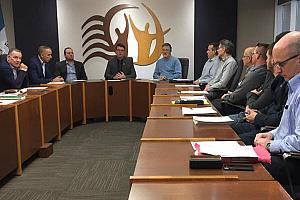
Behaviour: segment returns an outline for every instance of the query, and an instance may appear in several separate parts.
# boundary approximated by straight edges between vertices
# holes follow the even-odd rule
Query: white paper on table
[[[172,79],[175,81],[194,81],[191,79]]]
[[[50,82],[46,84],[52,85],[61,84],[65,84],[65,82]]]
[[[72,82],[86,82],[88,80],[72,80]]]
[[[0,105],[8,105],[16,102],[20,100],[0,100]]]
[[[195,85],[191,84],[193,85],[175,85],[175,87],[192,87],[199,88],[199,85]]]
[[[198,122],[213,123],[220,123],[233,122],[233,121],[230,117],[226,116],[209,117],[203,117],[197,116],[193,116],[193,120],[195,123]]]
[[[183,100],[206,100],[205,96],[180,96],[180,99]]]
[[[44,90],[48,88],[49,87],[28,87],[27,90]]]
[[[212,155],[218,155],[222,157],[258,157],[254,150],[252,146],[242,146],[237,143],[237,141],[205,141],[207,142],[191,142],[193,149],[196,150],[195,145],[197,143],[200,147],[200,152]]]
[[[181,94],[208,94],[208,92],[206,91],[180,91]]]
[[[211,107],[196,108],[182,107],[182,114],[185,115],[191,115],[195,114],[193,115],[200,114],[216,114],[217,112]]]

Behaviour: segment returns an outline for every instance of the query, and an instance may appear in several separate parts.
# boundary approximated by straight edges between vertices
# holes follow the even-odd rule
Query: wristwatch
[[[271,142],[269,142],[266,144],[266,148],[269,152],[270,150],[270,148]]]

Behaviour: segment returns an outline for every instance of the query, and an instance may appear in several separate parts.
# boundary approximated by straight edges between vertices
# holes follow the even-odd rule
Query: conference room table
[[[248,200],[264,199],[275,200],[292,199],[286,191],[282,187],[277,181],[203,181],[199,182],[161,182],[133,183],[131,186],[131,190],[128,200],[163,200],[167,199],[178,200],[186,199],[191,200],[201,199],[208,200],[241,200],[239,199]]]
[[[9,105],[14,107],[15,111],[15,117],[10,119],[13,121],[7,122],[10,125],[15,127],[15,134],[16,136],[15,141],[15,145],[17,148],[17,174],[20,175],[22,174],[22,164],[32,156],[39,150],[42,145],[43,132],[41,120],[41,110],[39,105],[40,101],[39,102],[39,97],[34,96],[30,96],[25,99],[18,101]],[[3,106],[0,106],[0,108],[6,108],[7,105]],[[7,152],[8,148],[5,153],[12,154]],[[1,134],[1,138],[3,137]]]
[[[0,107],[0,113],[1,129],[0,150],[0,161],[1,165],[0,170],[0,180],[10,173],[18,167],[18,160],[17,145],[16,141],[17,139],[17,135],[16,133],[17,127],[15,123],[16,117],[16,113],[17,111],[15,106],[10,105],[5,107]]]
[[[163,119],[165,120],[157,119],[147,119],[143,134],[141,141],[198,141],[202,140],[204,141],[227,140],[240,140],[240,138],[233,130],[228,124],[215,124],[201,123],[195,124],[192,119]]]
[[[170,181],[168,182],[177,181],[201,181],[205,180],[218,181],[232,181],[270,181],[274,180],[273,178],[260,163],[253,164],[254,168],[254,171],[228,171],[221,169],[190,169],[189,164],[190,156],[195,154],[190,142],[184,141],[145,141],[141,143],[140,149],[134,173],[130,178],[131,183],[140,182],[151,182]]]
[[[131,122],[136,118],[144,118],[148,116],[141,141],[141,145],[134,174],[129,178],[132,185],[129,199],[140,199],[151,197],[155,199],[172,198],[172,189],[183,188],[183,193],[179,194],[179,200],[183,196],[203,195],[221,197],[226,200],[232,197],[231,193],[225,193],[231,187],[237,194],[236,198],[241,197],[241,191],[266,192],[266,196],[274,197],[269,190],[275,190],[276,197],[288,198],[289,197],[281,187],[259,163],[254,164],[254,172],[236,171],[225,171],[221,169],[203,170],[193,170],[189,168],[189,158],[194,152],[189,141],[241,140],[227,124],[194,124],[190,116],[182,116],[181,105],[171,105],[170,101],[178,99],[180,95],[176,92],[188,89],[184,86],[174,89],[174,84],[161,84],[148,80],[124,80],[118,81],[96,80],[90,80],[71,83],[59,84],[46,84],[47,88],[42,90],[28,90],[26,98],[10,105],[0,107],[0,122],[8,125],[3,128],[5,134],[1,134],[1,144],[0,163],[6,163],[0,166],[0,179],[17,169],[17,174],[21,176],[23,163],[38,152],[45,143],[62,139],[62,132],[73,128],[74,125],[87,124],[87,119],[102,118],[107,122],[113,117],[127,117]],[[257,188],[252,188],[254,184],[265,186],[269,189]],[[165,195],[157,192],[164,188]],[[197,107],[197,105],[190,104],[184,106]],[[196,186],[204,190],[195,190]],[[143,192],[149,196],[140,196]],[[194,90],[198,88],[188,88]]]

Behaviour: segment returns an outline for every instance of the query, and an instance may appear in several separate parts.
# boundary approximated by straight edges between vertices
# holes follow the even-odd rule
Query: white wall
[[[11,48],[15,47],[15,41],[13,17],[12,1],[10,0],[0,0],[0,2],[2,10],[5,26],[7,39],[8,41],[9,48]]]
[[[67,46],[73,47],[76,59],[82,61],[85,59],[82,55],[83,51],[81,44],[83,43],[81,26],[87,19],[93,15],[100,15],[104,16],[108,10],[116,5],[124,3],[128,3],[139,7],[139,9],[128,9],[120,12],[113,18],[111,26],[111,34],[113,34],[115,28],[120,27],[121,31],[123,31],[125,24],[123,14],[131,15],[136,25],[139,29],[144,29],[145,23],[150,22],[150,33],[154,33],[155,30],[153,20],[141,3],[146,4],[155,14],[158,18],[164,31],[165,29],[172,28],[165,36],[165,42],[171,43],[173,47],[173,55],[180,57],[188,57],[190,60],[189,77],[193,79],[194,47],[194,0],[166,0],[162,1],[158,0],[146,0],[142,1],[136,0],[113,0],[109,1],[105,0],[85,0],[84,2],[81,0],[57,0],[58,14],[58,28],[59,38],[60,58],[63,59],[63,49]],[[85,65],[88,77],[91,79],[103,77],[107,62],[104,58],[91,58]],[[152,78],[155,63],[147,66],[141,66],[135,65],[138,78]],[[128,42],[129,49],[129,56],[133,57],[136,62],[137,55],[137,44],[130,27]],[[113,39],[116,39],[116,35],[113,35]]]
[[[237,42],[237,56],[240,58],[243,54],[243,50],[247,47],[251,46],[255,46],[258,42],[271,43],[273,40],[273,36],[275,20],[275,0],[263,0],[259,1],[247,0],[238,0],[238,9]]]

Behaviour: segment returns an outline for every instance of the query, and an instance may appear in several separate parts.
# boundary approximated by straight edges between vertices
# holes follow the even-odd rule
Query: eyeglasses
[[[300,54],[296,54],[298,55],[295,55],[283,61],[279,62],[273,63],[273,66],[276,67],[283,68],[288,61],[293,59],[299,56]]]

